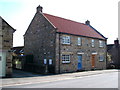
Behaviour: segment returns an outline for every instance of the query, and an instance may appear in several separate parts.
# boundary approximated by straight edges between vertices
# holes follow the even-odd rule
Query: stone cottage
[[[11,76],[12,74],[12,54],[11,49],[13,46],[13,34],[15,31],[15,29],[8,24],[1,16],[0,18],[0,77]]]
[[[30,69],[36,72],[45,73],[56,73],[73,72],[81,70],[101,69],[105,69],[106,67],[106,44],[107,38],[106,38],[90,25],[90,21],[87,20],[85,23],[81,23],[66,19],[48,14],[42,12],[42,7],[38,5],[36,13],[29,26],[24,36],[24,52],[26,56],[34,55],[33,56],[30,64],[26,63],[26,68]],[[25,60],[29,61],[28,59]]]
[[[120,51],[120,46],[118,38],[117,40],[114,40],[114,44],[108,44],[107,47],[107,68],[113,68],[120,69],[120,53],[119,55]]]

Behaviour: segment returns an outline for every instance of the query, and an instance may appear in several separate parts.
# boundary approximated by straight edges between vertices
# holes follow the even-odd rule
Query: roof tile
[[[81,23],[70,20],[55,16],[44,13],[45,17],[47,17],[47,20],[48,18],[50,22],[57,28],[58,28],[58,32],[68,33],[71,34],[84,36],[96,38],[102,39],[106,39],[101,35],[88,25]]]

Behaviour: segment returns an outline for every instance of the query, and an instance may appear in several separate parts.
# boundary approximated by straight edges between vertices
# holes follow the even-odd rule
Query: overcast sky
[[[23,36],[28,27],[36,12],[36,8],[39,4],[40,5],[43,7],[43,12],[46,13],[61,17],[79,22],[83,23],[87,20],[89,20],[91,25],[106,37],[108,38],[108,44],[110,44],[114,43],[114,41],[118,36],[118,1],[120,1],[120,0],[0,0],[0,14],[12,27],[16,29],[16,31],[14,34],[14,40],[13,45],[16,46],[20,46],[24,45],[24,43]]]

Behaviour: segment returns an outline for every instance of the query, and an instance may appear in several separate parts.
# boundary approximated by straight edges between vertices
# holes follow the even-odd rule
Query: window
[[[4,40],[4,42],[9,42],[9,40]]]
[[[2,59],[0,55],[0,57],[0,62]]]
[[[103,46],[103,41],[99,40],[99,47],[103,47],[104,45]]]
[[[95,42],[93,38],[91,41],[91,46],[94,47],[95,46],[94,43]]]
[[[47,64],[47,59],[44,59],[44,64]]]
[[[70,36],[62,36],[62,44],[70,44]]]
[[[78,45],[79,45],[83,44],[81,43],[81,39],[82,38],[78,37]]]
[[[99,60],[100,61],[104,61],[104,55],[100,55]]]
[[[70,55],[62,55],[62,63],[70,63]]]

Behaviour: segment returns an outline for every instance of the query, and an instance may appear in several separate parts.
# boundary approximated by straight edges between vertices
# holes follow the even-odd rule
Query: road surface
[[[75,76],[70,79],[61,80],[49,82],[45,82],[41,83],[42,82],[28,84],[14,85],[6,87],[3,88],[118,88],[118,72],[111,72],[109,73],[105,73],[93,75],[78,77],[80,76]]]

